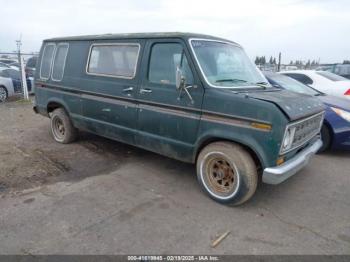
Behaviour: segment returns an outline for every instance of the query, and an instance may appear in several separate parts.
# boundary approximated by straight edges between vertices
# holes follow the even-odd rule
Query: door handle
[[[148,88],[143,89],[142,87],[140,90],[141,95],[142,94],[147,93],[152,93],[152,90]]]
[[[127,87],[129,88],[125,88],[124,87],[123,92],[131,92],[135,89],[132,87]]]

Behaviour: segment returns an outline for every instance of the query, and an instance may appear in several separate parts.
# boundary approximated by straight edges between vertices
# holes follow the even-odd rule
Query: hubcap
[[[227,161],[223,159],[218,158],[216,159],[211,160],[209,168],[209,173],[208,174],[210,182],[215,190],[220,192],[222,193],[226,193],[231,191],[233,187],[235,178],[233,169],[232,169],[230,165]]]
[[[0,100],[1,102],[6,100],[7,96],[6,90],[2,87],[0,87]]]
[[[222,199],[227,199],[235,195],[239,186],[239,176],[238,171],[235,165],[229,161],[227,157],[223,154],[218,152],[208,154],[203,160],[201,167],[201,175],[206,187],[210,194]]]
[[[54,119],[52,119],[52,125],[53,133],[57,140],[63,140],[65,136],[65,128],[62,120],[58,117],[54,117]]]

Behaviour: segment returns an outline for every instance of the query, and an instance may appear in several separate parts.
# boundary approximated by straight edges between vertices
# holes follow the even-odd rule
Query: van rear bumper
[[[322,147],[322,143],[321,139],[317,139],[314,143],[300,152],[291,159],[287,161],[283,164],[279,166],[266,168],[264,169],[263,173],[262,182],[269,184],[278,184],[284,181],[295,174],[310,162],[310,158],[317,153],[318,150]]]

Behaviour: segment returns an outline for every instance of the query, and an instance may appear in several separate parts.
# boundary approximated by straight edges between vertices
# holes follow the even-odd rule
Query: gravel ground
[[[0,254],[172,254],[350,254],[350,152],[331,152],[316,156],[311,163],[297,175],[277,186],[260,185],[253,199],[243,206],[233,208],[220,205],[207,198],[200,190],[195,177],[195,167],[133,147],[83,132],[78,142],[67,145],[55,143],[49,133],[49,119],[33,114],[31,103],[18,101],[0,104]],[[226,230],[231,232],[216,248],[211,248],[211,242]]]

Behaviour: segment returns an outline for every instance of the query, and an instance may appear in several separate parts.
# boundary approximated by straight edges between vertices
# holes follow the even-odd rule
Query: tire
[[[226,142],[215,142],[205,147],[200,153],[197,159],[197,176],[199,183],[204,191],[213,199],[219,203],[233,205],[239,205],[250,199],[254,194],[257,188],[258,180],[257,167],[250,153],[241,146],[234,143]]]
[[[72,142],[76,140],[78,135],[78,131],[73,125],[68,115],[64,109],[62,108],[57,108],[52,112],[51,117],[51,133],[56,142],[62,143],[63,144],[67,144]]]
[[[330,148],[331,140],[331,134],[329,129],[324,123],[321,129],[321,137],[323,144],[322,146],[317,153],[321,153],[324,152]]]
[[[6,101],[8,97],[8,93],[6,88],[4,86],[0,86],[0,103]]]

